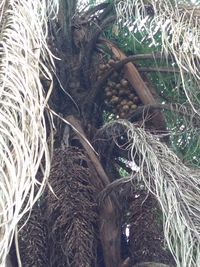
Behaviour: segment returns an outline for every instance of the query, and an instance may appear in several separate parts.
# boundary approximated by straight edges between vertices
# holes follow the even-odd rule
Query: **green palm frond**
[[[145,39],[151,41],[151,46],[157,47],[159,44],[157,41],[158,36],[161,43],[161,47],[166,56],[170,54],[173,55],[175,61],[179,69],[184,90],[187,97],[195,112],[200,113],[199,105],[200,103],[200,94],[199,90],[200,78],[200,71],[199,67],[200,57],[199,36],[200,28],[200,9],[198,5],[191,5],[189,1],[181,5],[178,1],[173,1],[169,0],[165,1],[148,0],[150,1],[136,0],[126,0],[124,1],[116,1],[116,8],[119,20],[122,27],[125,25],[129,28],[130,33],[134,35],[139,31],[143,35]]]
[[[52,63],[53,61],[46,44],[47,30],[47,10],[51,17],[53,14],[45,0],[26,1],[2,0],[0,6],[0,113],[0,219],[0,265],[4,266],[6,256],[9,250],[15,229],[18,222],[22,217],[34,204],[40,195],[43,189],[50,170],[50,159],[44,115],[44,111],[48,96],[45,96],[40,80],[40,71],[44,74],[51,80],[51,75],[47,68],[43,62],[47,62]],[[36,174],[40,166],[42,157],[44,164],[42,167],[43,173],[43,178],[40,182],[36,178]],[[29,198],[24,207],[23,204],[29,194]],[[54,1],[50,1],[51,9],[53,6]],[[39,190],[35,194],[35,185]]]

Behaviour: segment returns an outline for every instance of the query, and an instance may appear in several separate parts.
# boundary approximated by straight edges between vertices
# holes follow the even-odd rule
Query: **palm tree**
[[[0,205],[1,235],[0,252],[1,266],[5,266],[6,256],[10,250],[9,261],[14,266],[57,266],[103,266],[107,267],[134,266],[169,266],[194,267],[200,265],[199,168],[191,164],[195,162],[194,153],[198,154],[199,97],[198,93],[199,73],[198,27],[199,11],[198,5],[189,5],[188,2],[166,1],[162,4],[155,1],[102,1],[98,4],[94,1],[88,1],[89,5],[85,7],[76,1],[68,0],[53,1],[38,0],[16,1],[4,1],[1,5],[1,127],[1,200]],[[189,141],[192,134],[197,141]],[[183,155],[187,148],[187,156]]]

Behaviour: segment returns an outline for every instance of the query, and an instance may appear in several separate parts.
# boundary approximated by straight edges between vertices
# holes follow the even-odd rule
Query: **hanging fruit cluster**
[[[134,90],[130,84],[123,76],[123,72],[121,71],[120,73],[116,72],[114,72],[110,78],[108,80],[104,90],[105,94],[105,107],[113,114],[119,117],[120,118],[126,118],[133,114],[134,112],[141,103],[139,98],[138,98],[134,92]],[[107,63],[99,65],[99,70],[98,79],[100,79],[104,73],[110,69],[112,64],[116,62],[118,62],[111,59],[107,62]]]

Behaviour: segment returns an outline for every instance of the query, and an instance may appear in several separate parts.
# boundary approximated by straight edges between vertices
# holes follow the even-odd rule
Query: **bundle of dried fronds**
[[[166,56],[170,54],[172,55],[180,71],[180,74],[182,81],[183,88],[188,99],[194,110],[200,115],[200,109],[195,107],[196,103],[199,108],[199,96],[200,71],[199,67],[200,57],[199,36],[200,30],[200,9],[198,5],[191,5],[191,1],[184,1],[184,4],[180,4],[178,0],[172,1],[168,0],[164,1],[150,0],[146,1],[140,0],[133,0],[118,1],[116,0],[116,8],[119,20],[122,26],[127,25],[133,35],[138,31],[143,34],[146,39],[151,40],[151,45],[158,46],[160,41]]]
[[[127,121],[119,120],[120,121],[110,123],[104,126],[101,131],[105,133],[106,132],[108,137],[119,135],[119,133],[126,133],[127,138],[123,138],[126,142],[124,148],[128,149],[130,154],[130,159],[137,163],[139,167],[138,174],[132,177],[138,177],[139,181],[143,181],[145,185],[155,196],[160,204],[163,215],[164,231],[165,239],[178,267],[194,267],[199,265],[200,261],[200,209],[199,205],[200,185],[199,169],[193,170],[184,165],[174,153],[164,144],[159,141],[159,136],[154,136],[140,128],[139,128]],[[133,184],[136,179],[137,178],[133,178]]]
[[[0,258],[0,265],[4,266],[5,259],[9,249],[17,223],[22,217],[33,205],[40,195],[43,188],[50,169],[49,151],[46,140],[47,139],[44,115],[44,110],[48,96],[44,96],[43,89],[40,80],[39,73],[51,80],[51,75],[47,68],[42,62],[52,62],[51,57],[46,44],[47,30],[47,12],[52,16],[52,12],[48,7],[49,3],[53,8],[53,1],[39,0],[18,0],[2,0],[0,4],[0,149],[1,153],[0,158]],[[44,158],[43,174],[44,178],[41,182],[36,179],[36,175],[42,158]],[[28,194],[29,198],[25,206],[23,204]],[[34,193],[36,185],[39,189],[35,195]]]
[[[38,201],[34,206],[31,211],[30,218],[26,213],[20,221],[18,227],[19,227],[19,231],[18,235],[19,239],[19,248],[21,261],[22,265],[27,267],[31,266],[44,267],[49,267],[48,248],[48,237],[46,221],[44,215],[44,213],[41,206],[41,202]]]
[[[55,150],[52,165],[50,176],[50,184],[54,193],[49,189],[47,200],[47,205],[49,229],[49,234],[53,244],[50,251],[51,259],[51,266],[63,266],[67,262],[68,265],[73,267],[82,266],[86,267],[95,266],[96,253],[95,251],[96,244],[95,240],[96,238],[95,234],[96,218],[95,190],[90,181],[91,174],[87,165],[88,160],[84,154],[78,149],[72,148],[68,148],[64,150],[59,149]],[[60,258],[56,257],[59,252]]]

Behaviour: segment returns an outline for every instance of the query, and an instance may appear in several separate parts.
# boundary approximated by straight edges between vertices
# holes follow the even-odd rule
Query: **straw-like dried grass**
[[[139,128],[127,121],[119,120],[108,124],[101,129],[102,133],[106,133],[109,138],[113,136],[119,136],[120,128],[124,130],[120,132],[127,135],[126,143],[123,148],[129,149],[130,159],[138,164],[139,168],[137,175],[134,175],[132,179],[133,183],[138,179],[144,183],[147,189],[151,191],[156,197],[160,204],[163,215],[165,239],[178,267],[194,267],[200,265],[200,209],[199,205],[200,185],[199,169],[193,170],[184,165],[174,153],[164,144],[160,142],[158,136],[154,136],[140,128]]]
[[[41,73],[51,81],[51,75],[47,68],[42,62],[53,63],[51,54],[48,50],[46,42],[47,32],[47,14],[52,17],[55,13],[56,1],[36,0],[21,0],[17,1],[13,0],[2,0],[0,4],[0,266],[4,266],[6,257],[18,222],[27,211],[29,211],[42,192],[50,169],[50,160],[44,114],[44,110],[48,97],[44,93],[39,76]],[[41,182],[36,179],[36,174],[41,163],[42,157],[44,164],[42,167],[43,171],[43,178]],[[23,205],[28,194],[29,196],[28,201]],[[37,191],[35,194],[35,187],[37,187]]]

